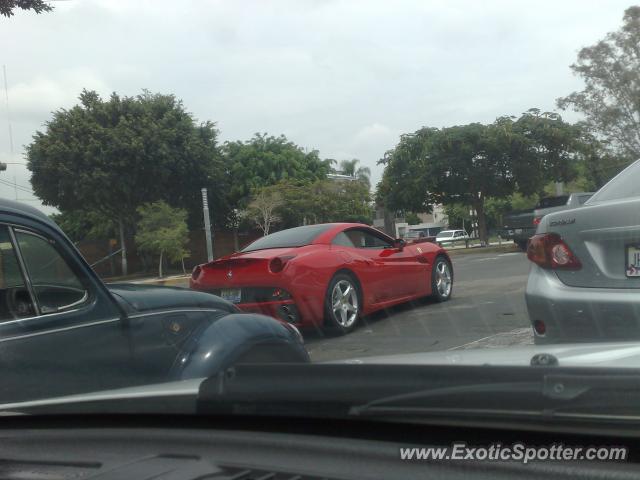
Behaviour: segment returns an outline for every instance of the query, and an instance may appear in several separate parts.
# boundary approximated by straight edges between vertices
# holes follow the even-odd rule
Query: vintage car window
[[[15,232],[17,242],[40,309],[42,314],[53,313],[77,305],[87,299],[88,292],[57,250],[52,242],[40,236],[27,232],[19,230]]]
[[[7,226],[0,226],[0,321],[11,320],[35,315],[35,310],[28,290],[21,272],[16,253],[11,240]]]
[[[353,248],[355,248],[355,245],[348,235],[344,232],[339,232],[335,237],[332,242],[332,244],[337,245]]]

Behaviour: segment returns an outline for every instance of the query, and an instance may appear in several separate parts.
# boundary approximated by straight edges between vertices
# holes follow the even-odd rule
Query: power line
[[[0,179],[0,184],[11,187],[16,188],[26,193],[28,193],[35,196],[34,192],[30,189],[9,181],[2,179]]]
[[[31,187],[26,186],[19,184],[14,180],[14,182],[10,182],[9,180],[1,179],[0,180],[10,183],[13,186],[17,186],[20,188],[28,190],[32,193],[33,193]]]

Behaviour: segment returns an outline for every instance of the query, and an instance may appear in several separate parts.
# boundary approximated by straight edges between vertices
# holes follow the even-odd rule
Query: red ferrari
[[[450,258],[444,249],[432,243],[407,244],[402,240],[396,240],[373,228],[361,224],[335,223],[303,226],[277,232],[256,240],[241,251],[194,268],[190,282],[190,288],[216,294],[236,304],[244,311],[263,313],[291,323],[299,327],[318,327],[339,334],[347,333],[354,328],[359,317],[396,304],[431,295],[438,301],[449,300],[453,285],[453,272]]]

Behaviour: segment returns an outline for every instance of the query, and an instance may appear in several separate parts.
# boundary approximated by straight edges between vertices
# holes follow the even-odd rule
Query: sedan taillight
[[[533,225],[536,226],[540,224],[541,223],[542,217],[534,217],[533,221]]]
[[[582,268],[581,262],[572,252],[568,246],[557,233],[547,233],[545,234],[539,234],[535,235],[529,239],[527,250],[527,255],[528,259],[542,268],[551,269],[578,270]]]

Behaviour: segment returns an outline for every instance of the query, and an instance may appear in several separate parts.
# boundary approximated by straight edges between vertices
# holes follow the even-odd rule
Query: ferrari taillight
[[[281,272],[284,268],[287,262],[295,256],[283,256],[281,257],[276,257],[271,260],[269,264],[269,270],[273,273],[277,273]]]
[[[542,268],[551,269],[578,270],[582,268],[582,264],[558,234],[552,233],[540,234],[535,235],[529,239],[527,250],[527,255],[528,259]]]

